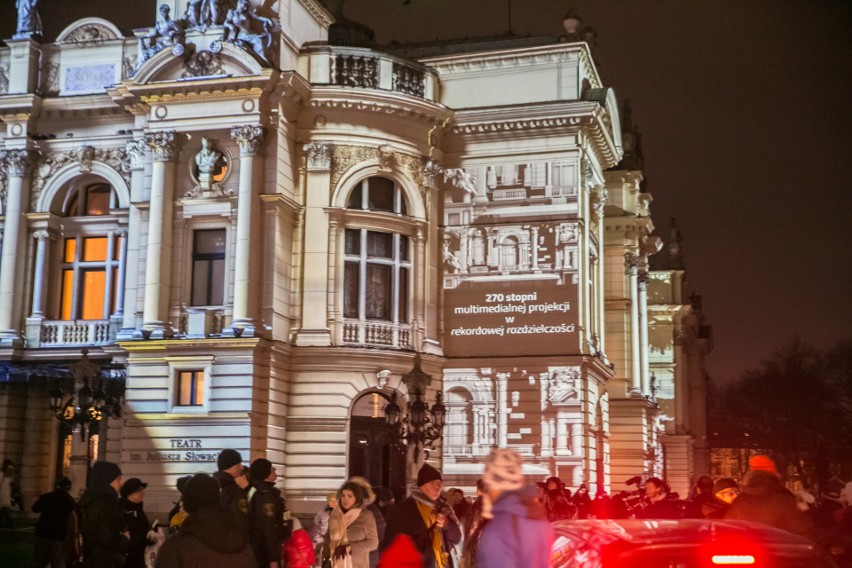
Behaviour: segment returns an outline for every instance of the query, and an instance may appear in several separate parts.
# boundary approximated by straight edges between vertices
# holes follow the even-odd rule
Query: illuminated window
[[[226,233],[225,229],[195,230],[193,236],[191,305],[198,306],[222,305],[224,301],[225,269],[225,247]]]
[[[117,286],[119,262],[118,253],[122,244],[122,237],[112,234],[101,236],[67,236],[62,240],[63,260],[61,267],[59,314],[61,320],[106,320],[115,310],[118,291]]]
[[[409,237],[397,233],[356,228],[347,228],[345,232],[344,257],[344,317],[361,320],[377,320],[401,323],[408,322],[408,303],[411,268]],[[391,180],[380,177],[371,177],[361,182],[350,194],[347,209],[407,215],[407,206],[401,188]]]
[[[74,193],[68,203],[66,210],[69,217],[90,216],[108,215],[113,204],[113,193],[111,188],[108,184],[98,183],[81,188]]]
[[[365,229],[347,229],[345,233],[344,304],[344,317],[362,320],[366,319],[400,322],[408,322],[408,290],[411,266],[409,259],[409,239],[403,235],[373,231]]]
[[[204,370],[182,370],[178,372],[175,404],[178,406],[202,406],[204,403]]]

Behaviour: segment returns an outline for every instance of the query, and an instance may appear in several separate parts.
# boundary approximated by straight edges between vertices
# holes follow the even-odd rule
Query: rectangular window
[[[102,269],[82,270],[82,285],[80,301],[80,319],[85,320],[99,320],[104,318],[104,306],[106,283],[106,272]]]
[[[67,269],[62,272],[61,306],[60,311],[62,320],[67,321],[72,319],[74,279],[74,271],[71,269]],[[67,239],[66,246],[69,241]],[[69,240],[73,243],[75,241]]]
[[[89,237],[83,239],[83,256],[82,260],[85,262],[94,262],[107,260],[108,241],[107,237]]]
[[[226,233],[225,229],[195,230],[193,238],[191,298],[190,304],[194,306],[220,305],[224,304],[225,268],[225,241]]]
[[[176,404],[179,406],[202,406],[204,403],[204,371],[200,370],[183,370],[178,373],[177,397]]]
[[[76,238],[66,238],[64,244],[64,262],[71,263],[75,261],[76,247]]]

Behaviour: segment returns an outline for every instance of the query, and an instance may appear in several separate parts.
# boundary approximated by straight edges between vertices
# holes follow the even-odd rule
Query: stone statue
[[[475,184],[475,178],[469,173],[462,168],[446,169],[445,172],[445,179],[449,179],[453,185],[469,194],[476,195],[477,192]]]
[[[184,19],[188,28],[193,28],[202,30],[206,29],[206,23],[202,15],[202,8],[203,0],[189,0],[184,15]]]
[[[226,10],[223,0],[201,0],[201,21],[207,25],[221,25],[225,22]]]
[[[237,46],[253,52],[263,65],[270,66],[267,50],[272,46],[272,33],[273,23],[270,19],[257,15],[254,11],[250,11],[249,0],[238,0],[236,8],[228,10],[224,23],[223,41],[232,43]],[[260,33],[254,33],[251,29],[251,20],[256,20],[262,24],[264,30]]]
[[[450,251],[448,242],[444,241],[442,244],[442,257],[445,264],[446,265],[455,270],[456,273],[461,272],[461,266],[460,262],[456,256]]]
[[[17,31],[13,38],[16,39],[22,39],[34,36],[38,36],[42,34],[42,24],[40,16],[37,9],[38,0],[16,0],[17,14]]]
[[[170,19],[170,8],[167,4],[162,4],[159,9],[162,19],[144,36],[139,38],[139,65],[157,53],[166,48],[171,47],[176,55],[182,54],[184,50],[185,35],[182,21],[178,21]]]
[[[221,171],[222,165],[222,153],[212,147],[208,138],[202,137],[201,141],[202,147],[200,151],[195,155],[195,161],[197,169],[197,175],[199,183],[204,190],[210,190],[213,178],[216,175]]]

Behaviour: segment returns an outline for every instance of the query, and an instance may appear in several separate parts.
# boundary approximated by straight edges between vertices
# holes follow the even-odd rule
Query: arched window
[[[475,230],[470,237],[469,245],[470,249],[470,263],[473,265],[482,265],[486,264],[486,237],[481,231]]]
[[[519,242],[517,238],[513,236],[508,236],[501,242],[501,269],[506,270],[517,269],[518,267],[520,257]]]
[[[118,270],[123,238],[115,234],[115,221],[108,217],[117,204],[117,198],[111,186],[105,183],[92,183],[76,188],[66,201],[64,213],[67,218],[63,224],[63,233],[59,243],[61,261],[60,270],[58,314],[60,320],[105,320],[116,310],[118,295]]]
[[[411,265],[410,239],[406,236],[395,232],[351,227],[345,230],[344,257],[344,318],[362,321],[375,320],[397,323],[404,323],[409,321],[408,306]],[[401,189],[393,181],[379,177],[371,177],[361,182],[350,194],[347,209],[407,215],[407,207]]]
[[[481,426],[475,423],[472,406],[472,398],[469,392],[463,389],[453,388],[446,393],[445,403],[447,408],[445,446],[446,453],[453,455],[463,455],[471,452],[471,447],[476,441],[473,431]]]

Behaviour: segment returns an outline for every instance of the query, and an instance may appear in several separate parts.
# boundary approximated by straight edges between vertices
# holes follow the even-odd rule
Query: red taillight
[[[756,565],[756,560],[753,555],[745,554],[740,555],[728,554],[716,554],[711,557],[711,561],[713,565],[739,566]]]

